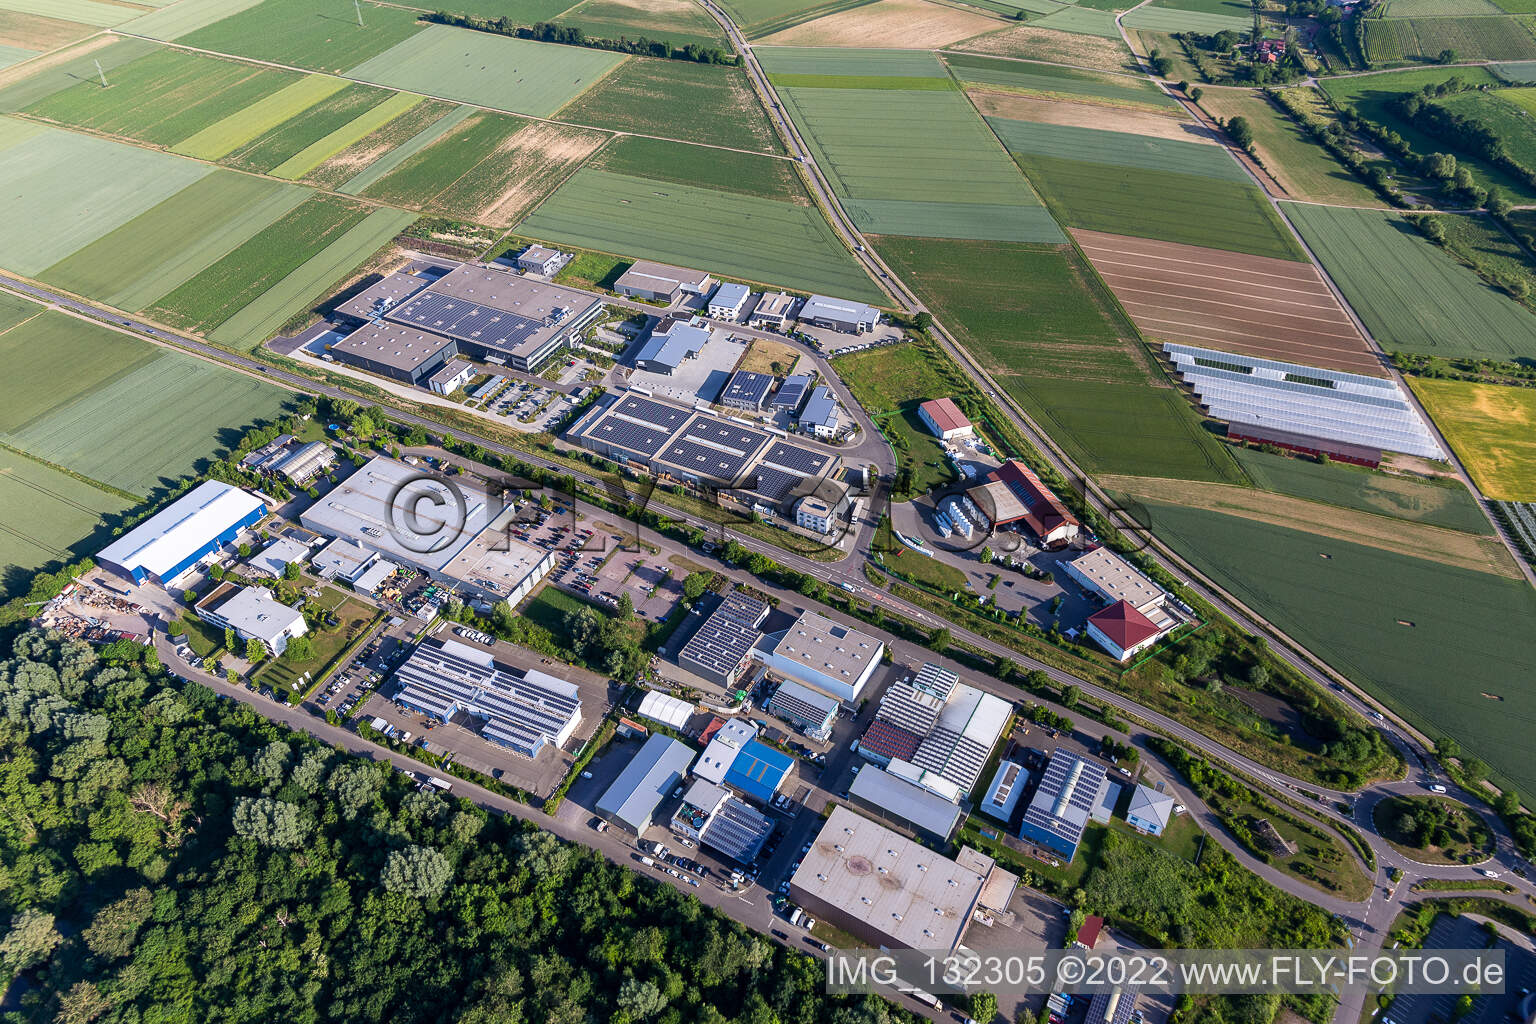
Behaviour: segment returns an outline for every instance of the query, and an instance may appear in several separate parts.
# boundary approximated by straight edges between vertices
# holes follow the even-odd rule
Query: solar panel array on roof
[[[749,460],[746,455],[702,444],[691,438],[683,437],[666,446],[657,456],[658,460],[687,477],[705,477],[727,483],[735,483]]]
[[[895,724],[877,718],[870,725],[859,741],[860,750],[875,754],[886,759],[896,759],[907,760],[915,753],[922,739],[920,735]]]
[[[452,296],[429,292],[411,299],[389,312],[388,318],[452,337],[473,342],[489,348],[509,351],[525,341],[543,326],[543,322],[530,319],[519,314]]]
[[[683,424],[691,414],[688,410],[669,405],[633,394],[627,394],[613,405],[612,415],[620,415],[670,431],[675,430]]]
[[[760,467],[744,482],[749,493],[757,495],[769,503],[776,504],[792,493],[806,481],[805,477],[770,467]]]
[[[603,419],[586,432],[588,437],[625,450],[647,460],[653,458],[664,447],[671,436],[670,432],[645,426],[609,416]]]
[[[811,377],[807,375],[794,375],[787,378],[769,404],[774,408],[788,408],[792,410],[798,409],[811,383]]]
[[[784,441],[780,440],[773,443],[763,457],[763,462],[809,476],[818,476],[832,458],[830,454],[815,451]]]
[[[974,786],[990,753],[990,749],[961,733],[942,727],[937,727],[928,734],[910,759],[913,764],[934,772],[967,790]]]
[[[755,859],[773,829],[772,822],[735,797],[728,796],[718,807],[700,833],[700,840],[713,849],[743,864],[748,863]]]
[[[765,603],[739,593],[732,593],[716,608],[679,652],[678,659],[682,666],[719,682],[732,682],[734,675],[762,635],[757,627],[769,610]]]
[[[732,375],[718,400],[722,404],[742,408],[759,409],[773,382],[773,376],[749,371],[737,371]]]
[[[1024,824],[1058,837],[1074,848],[1080,839],[1096,803],[1099,791],[1107,780],[1104,768],[1059,748],[1053,754],[1034,797],[1026,810]]]

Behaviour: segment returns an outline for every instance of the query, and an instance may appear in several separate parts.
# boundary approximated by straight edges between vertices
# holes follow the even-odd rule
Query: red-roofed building
[[[1099,937],[1104,924],[1104,919],[1097,915],[1089,915],[1084,920],[1082,926],[1078,929],[1076,941],[1090,950],[1094,947]]]
[[[1161,628],[1127,601],[1121,600],[1089,617],[1087,621],[1087,635],[1122,663],[1156,642],[1167,630]]]
[[[999,527],[1022,521],[1046,547],[1062,547],[1078,535],[1080,525],[1057,496],[1045,486],[1029,468],[1018,462],[1011,460],[989,474],[982,483],[968,492],[973,502]]]
[[[922,403],[919,408],[919,417],[932,433],[941,439],[948,440],[959,437],[970,436],[974,433],[973,425],[953,401],[947,397]]]
[[[910,760],[922,742],[923,737],[897,725],[877,718],[872,722],[859,742],[861,753],[881,763],[889,763],[891,759]]]

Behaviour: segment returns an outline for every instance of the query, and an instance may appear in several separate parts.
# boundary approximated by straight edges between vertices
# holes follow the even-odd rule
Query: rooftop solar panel
[[[682,409],[635,395],[631,394],[623,397],[613,408],[613,415],[619,415],[641,421],[662,429],[675,430],[691,415],[691,410]]]
[[[810,476],[817,476],[832,458],[830,454],[818,452],[783,441],[776,441],[768,450],[763,458],[763,462],[770,463],[783,468]]]
[[[518,314],[452,296],[428,292],[410,300],[388,313],[388,318],[452,337],[473,342],[490,348],[512,350],[535,333],[545,324]]]

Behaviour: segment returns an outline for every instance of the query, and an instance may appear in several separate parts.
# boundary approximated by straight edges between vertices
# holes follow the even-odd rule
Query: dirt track
[[[1388,376],[1377,354],[1373,352],[1311,264],[1075,229],[1074,237],[1142,331],[1150,336],[1242,354],[1381,377]]]

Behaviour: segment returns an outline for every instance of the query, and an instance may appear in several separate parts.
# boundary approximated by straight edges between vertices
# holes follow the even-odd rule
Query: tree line
[[[515,23],[504,17],[487,18],[473,15],[436,11],[422,15],[422,20],[494,34],[557,44],[605,50],[628,54],[714,65],[738,66],[740,58],[726,49],[690,43],[677,48],[665,40],[655,40],[645,36],[614,39],[588,36],[580,27],[543,21],[527,26]]]

